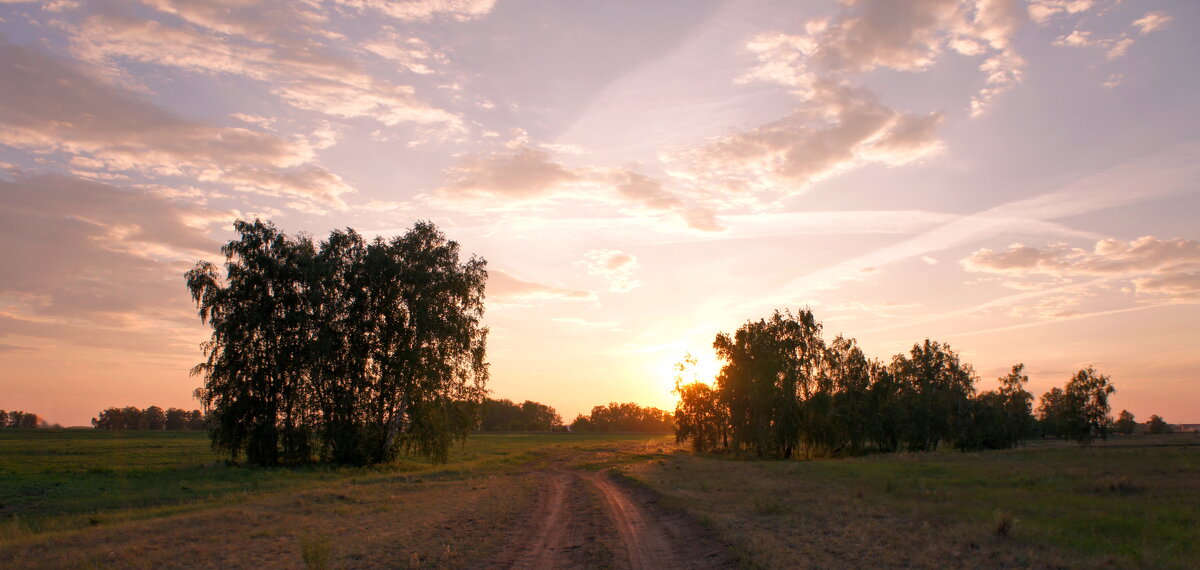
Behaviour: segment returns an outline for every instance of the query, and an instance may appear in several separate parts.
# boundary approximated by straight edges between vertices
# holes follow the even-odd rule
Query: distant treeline
[[[0,409],[0,428],[11,428],[30,429],[39,427],[40,419],[36,414],[22,411],[15,411],[7,412]]]
[[[1144,423],[1138,423],[1134,415],[1126,410],[1122,410],[1119,415],[1113,426],[1113,431],[1122,435],[1143,434],[1164,434],[1171,433],[1178,430],[1178,426],[1174,426],[1167,423],[1164,419],[1157,415],[1151,415],[1148,421]]]
[[[554,408],[540,403],[527,400],[521,404],[517,404],[510,400],[504,399],[497,400],[489,398],[484,401],[483,414],[479,430],[487,432],[510,431],[536,431],[540,432],[565,430],[561,417]]]
[[[157,406],[151,406],[143,410],[133,406],[122,407],[111,407],[100,412],[98,417],[91,420],[94,429],[117,430],[200,430],[208,428],[208,418],[199,410],[186,410],[172,407],[165,410]]]
[[[657,408],[639,406],[633,403],[611,403],[606,406],[595,406],[588,416],[578,415],[570,426],[572,432],[628,432],[651,433],[670,433],[674,428],[674,422],[671,413]]]
[[[671,413],[652,407],[642,407],[632,403],[611,403],[605,406],[595,406],[589,415],[578,415],[569,426],[563,424],[561,417],[554,408],[541,403],[527,400],[519,405],[508,399],[495,400],[488,398],[485,403],[479,430],[484,432],[539,431],[605,432],[670,433],[675,425]]]
[[[719,333],[713,345],[724,365],[713,386],[697,381],[686,383],[684,377],[695,360],[689,356],[677,366],[676,392],[681,398],[675,413],[677,440],[690,441],[696,450],[748,450],[765,457],[827,456],[903,450],[928,452],[945,443],[964,450],[1008,448],[1034,436],[1059,436],[1083,442],[1108,435],[1110,427],[1108,396],[1115,391],[1109,378],[1089,367],[1076,373],[1063,388],[1055,388],[1043,396],[1036,418],[1022,363],[1013,366],[1011,373],[999,379],[999,389],[976,392],[977,375],[949,346],[928,339],[886,363],[867,358],[854,340],[838,336],[828,343],[822,336],[822,326],[807,308],[796,313],[776,311],[771,318],[748,322],[731,335]]]

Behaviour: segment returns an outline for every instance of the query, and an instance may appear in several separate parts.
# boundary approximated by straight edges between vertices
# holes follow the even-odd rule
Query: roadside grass
[[[920,454],[894,454],[819,461],[767,461],[696,455],[681,450],[664,461],[650,461],[631,466],[630,473],[684,508],[702,516],[742,550],[740,554],[752,564],[776,568],[801,559],[816,565],[1009,566],[1044,566],[1193,567],[1200,558],[1200,438],[1194,434],[1124,438],[1084,448],[1075,445],[1048,443],[1007,451],[964,453],[949,450]]]
[[[199,510],[240,504],[266,494],[292,492],[342,482],[369,484],[378,481],[417,483],[458,480],[520,472],[573,450],[600,448],[627,441],[636,441],[647,436],[614,436],[594,434],[476,434],[452,448],[447,464],[434,464],[422,458],[404,457],[385,465],[365,467],[339,467],[316,465],[282,468],[265,468],[231,465],[211,450],[208,437],[204,432],[147,432],[38,429],[34,430],[0,430],[0,545],[46,533],[77,530],[134,520],[167,517]]]

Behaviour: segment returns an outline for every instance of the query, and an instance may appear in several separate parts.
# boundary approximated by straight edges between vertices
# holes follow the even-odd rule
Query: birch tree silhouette
[[[210,431],[214,448],[236,460],[243,451],[250,462],[264,465],[305,462],[316,458],[341,464],[367,464],[390,460],[403,450],[443,461],[452,442],[467,436],[476,420],[487,382],[486,328],[481,325],[487,262],[476,256],[460,263],[459,247],[429,222],[418,222],[407,234],[388,240],[378,237],[368,242],[353,230],[335,231],[317,247],[309,236],[288,237],[269,222],[237,220],[235,230],[241,235],[221,248],[226,257],[224,279],[215,264],[203,260],[184,275],[201,320],[213,328],[212,337],[202,346],[206,359],[192,370],[205,378],[199,397],[214,415]]]

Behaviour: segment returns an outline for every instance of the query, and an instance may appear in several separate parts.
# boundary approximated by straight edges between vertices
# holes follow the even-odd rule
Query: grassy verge
[[[817,565],[1014,566],[1098,565],[1156,567],[1192,567],[1200,557],[1200,439],[1191,433],[1173,436],[1133,438],[1086,448],[1070,445],[1036,445],[1017,450],[967,454],[951,451],[922,454],[898,454],[828,461],[759,461],[675,453],[664,460],[633,464],[629,472],[679,505],[702,516],[743,549],[743,557],[760,566],[782,567],[801,559]]]

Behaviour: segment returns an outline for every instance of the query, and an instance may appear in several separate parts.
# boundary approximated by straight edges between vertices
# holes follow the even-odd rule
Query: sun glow
[[[669,375],[672,389],[677,378],[686,384],[698,381],[711,385],[715,385],[715,380],[721,369],[722,363],[712,354],[711,349],[706,351],[690,351],[670,364]],[[694,362],[687,361],[688,355]],[[682,363],[683,370],[678,369]]]

